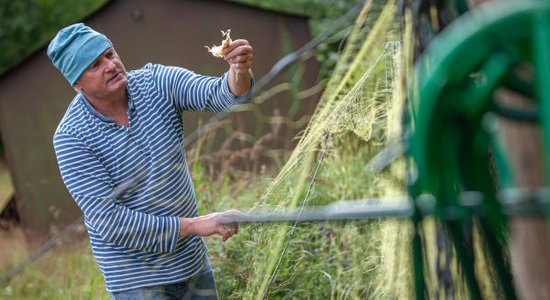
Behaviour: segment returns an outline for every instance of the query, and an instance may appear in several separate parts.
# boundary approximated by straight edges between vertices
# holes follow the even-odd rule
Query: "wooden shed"
[[[307,18],[268,11],[226,1],[202,0],[159,0],[155,1],[139,0],[112,0],[83,22],[108,36],[114,44],[128,71],[150,62],[182,66],[205,75],[221,75],[228,67],[223,60],[212,57],[205,49],[205,45],[219,44],[222,38],[220,30],[231,29],[232,37],[248,39],[255,49],[254,71],[257,81],[285,54],[302,46],[310,40]],[[80,216],[80,212],[61,181],[52,146],[52,136],[71,99],[75,93],[62,76],[52,65],[46,54],[46,45],[23,62],[0,77],[0,133],[10,176],[15,190],[15,202],[21,225],[26,235],[36,241],[44,240]],[[311,112],[316,96],[310,96],[297,102],[292,97],[297,88],[303,89],[316,85],[319,66],[312,57],[300,62],[290,83],[295,88],[283,89],[274,97],[258,105],[253,110],[235,113],[229,117],[230,122],[251,136],[260,137],[269,130],[269,126],[258,126],[255,118],[260,110],[267,119],[284,119],[297,120]],[[184,116],[186,134],[192,132],[201,119],[207,120],[213,114],[195,113]],[[270,146],[277,148],[289,147],[289,141],[299,127],[284,131],[278,131],[274,133],[286,135]],[[280,76],[268,88],[286,81]],[[223,141],[225,137],[217,135],[216,139]]]

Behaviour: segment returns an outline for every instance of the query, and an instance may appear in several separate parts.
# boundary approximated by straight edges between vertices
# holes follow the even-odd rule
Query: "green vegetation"
[[[20,0],[16,1],[8,0],[0,0],[0,74],[16,64],[42,46],[53,37],[60,27],[70,24],[79,20],[94,11],[108,0],[84,0],[74,1],[52,0]]]
[[[40,258],[40,260],[26,268],[23,272],[13,278],[6,284],[0,285],[0,299],[110,299],[110,295],[106,292],[102,276],[89,247],[86,241],[86,244],[80,243],[77,246],[65,244],[60,246],[53,251]],[[68,246],[70,250],[66,250]]]
[[[398,196],[403,194],[402,184],[403,172],[399,166],[382,174],[373,174],[365,169],[365,165],[378,151],[397,137],[398,113],[401,109],[398,90],[396,60],[399,55],[398,47],[392,42],[392,32],[395,27],[395,4],[381,1],[373,1],[366,4],[360,17],[350,34],[337,66],[333,71],[317,109],[295,150],[278,175],[263,193],[257,204],[279,207],[296,207],[332,203],[345,200]],[[240,254],[249,256],[245,260],[249,276],[244,281],[247,287],[232,294],[235,298],[258,299],[265,295],[278,299],[287,297],[299,299],[332,299],[336,298],[373,299],[409,296],[408,280],[403,276],[410,268],[404,246],[397,243],[407,231],[407,226],[399,226],[404,230],[398,230],[394,222],[366,221],[357,223],[316,225],[306,224],[298,226],[295,231],[286,225],[260,226],[250,229],[255,246]],[[311,186],[316,166],[326,152],[315,183]]]

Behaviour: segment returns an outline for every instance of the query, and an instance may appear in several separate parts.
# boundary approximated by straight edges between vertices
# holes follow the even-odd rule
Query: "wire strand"
[[[314,185],[324,157],[330,136],[328,133],[325,137],[324,144],[312,178],[309,185],[307,192],[301,205],[298,217],[302,214],[306,204],[309,200],[309,199],[313,186]],[[294,222],[294,223],[289,235],[289,237],[282,251],[276,266],[271,276],[267,285],[263,292],[262,299],[266,299],[266,297],[268,290],[276,276],[278,270],[288,247],[293,237],[297,227],[298,221]]]

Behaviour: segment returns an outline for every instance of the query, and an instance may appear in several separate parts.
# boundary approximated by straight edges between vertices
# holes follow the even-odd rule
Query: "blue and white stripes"
[[[93,252],[106,281],[107,290],[111,292],[183,281],[196,273],[202,266],[202,258],[206,250],[204,242],[201,237],[178,239],[179,217],[197,217],[197,210],[193,187],[186,163],[183,142],[183,124],[180,113],[185,110],[200,111],[219,111],[228,109],[241,100],[231,94],[228,88],[227,74],[219,78],[198,75],[186,69],[148,64],[141,69],[128,73],[129,117],[129,127],[117,125],[113,120],[99,114],[82,94],[78,94],[73,100],[54,134],[54,146],[62,178],[68,190],[84,214]],[[129,189],[114,198],[116,186],[132,181]],[[251,93],[242,98],[250,99]]]

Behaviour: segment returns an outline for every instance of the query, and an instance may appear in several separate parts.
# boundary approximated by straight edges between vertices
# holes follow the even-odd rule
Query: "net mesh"
[[[282,207],[286,208],[328,204],[339,201],[377,197],[383,199],[404,196],[404,163],[399,161],[380,174],[374,174],[365,167],[367,162],[384,147],[398,140],[401,132],[400,117],[403,105],[401,87],[398,79],[401,71],[399,67],[401,47],[396,22],[396,7],[394,1],[367,1],[354,25],[338,64],[326,86],[316,110],[307,127],[300,135],[297,146],[278,174],[266,188],[256,206]],[[233,291],[232,298],[258,299],[272,297],[329,299],[338,298],[366,299],[392,296],[409,298],[411,289],[408,277],[404,276],[410,269],[407,255],[402,255],[408,246],[400,241],[409,230],[403,221],[359,221],[355,222],[297,225],[255,225],[244,230],[238,235],[246,249],[238,251],[238,287]]]

